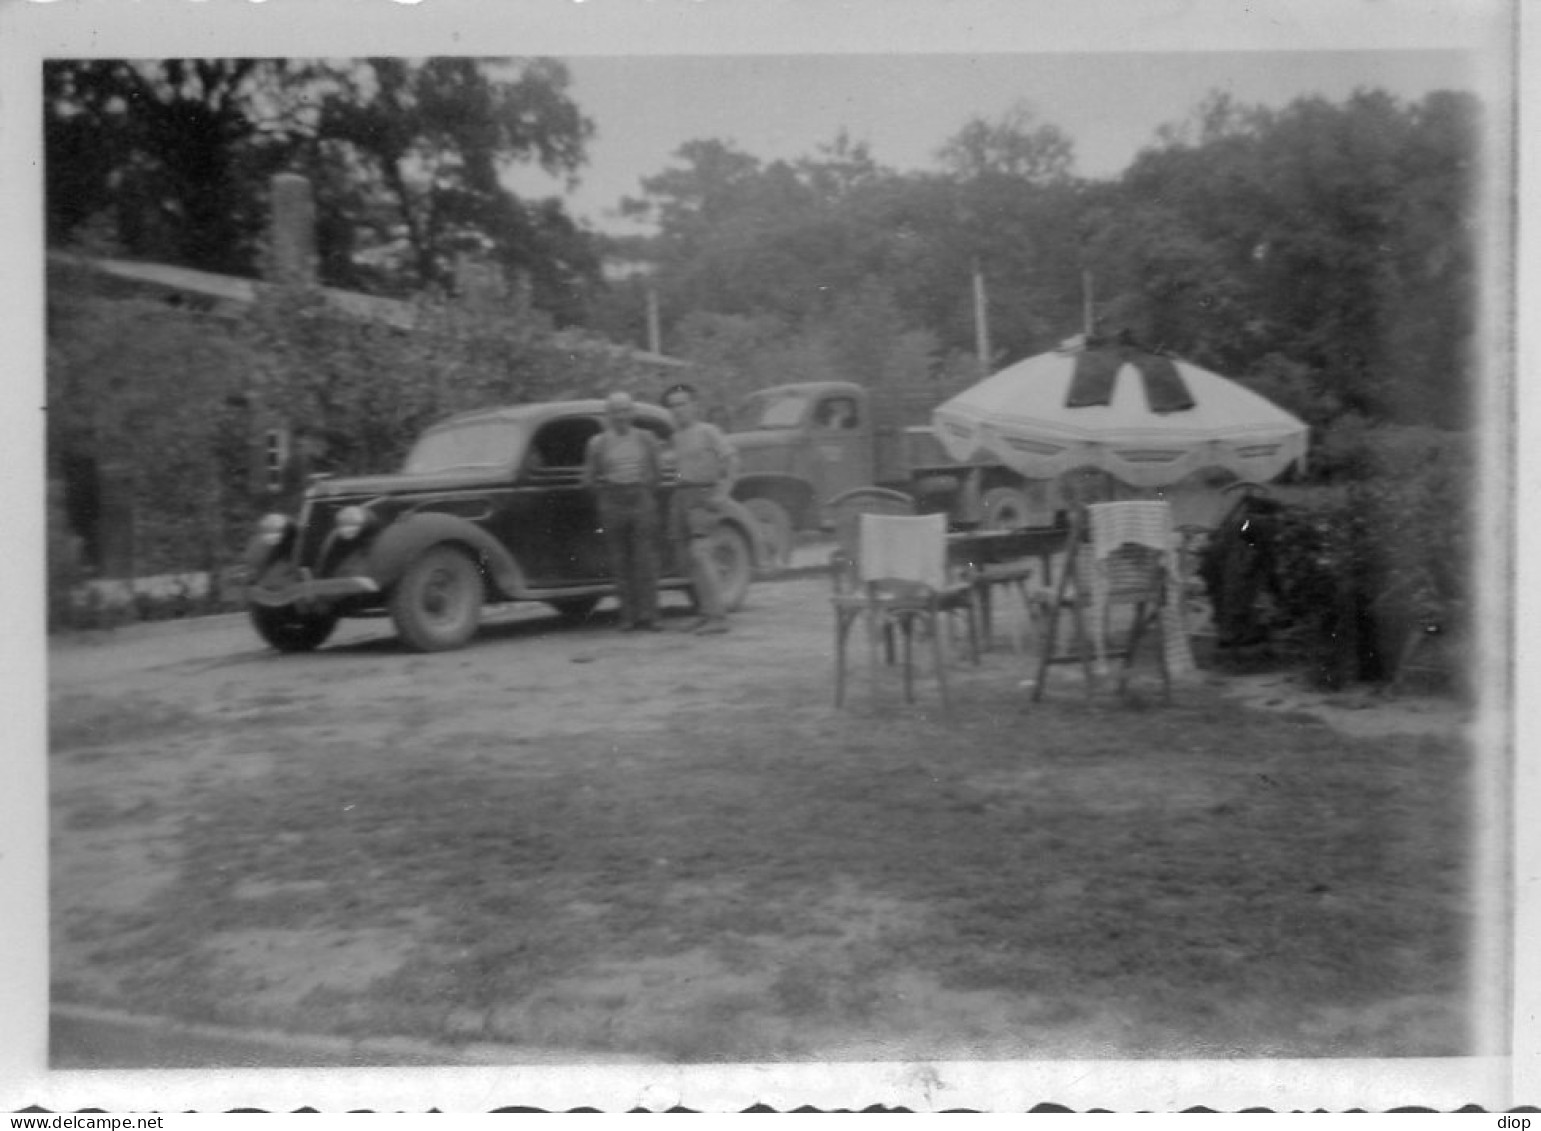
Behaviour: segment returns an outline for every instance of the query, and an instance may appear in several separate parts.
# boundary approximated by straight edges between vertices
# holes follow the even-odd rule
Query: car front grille
[[[324,542],[333,528],[337,512],[347,505],[350,500],[328,499],[307,499],[303,505],[299,519],[299,532],[296,541],[293,562],[298,566],[314,568],[319,561]]]

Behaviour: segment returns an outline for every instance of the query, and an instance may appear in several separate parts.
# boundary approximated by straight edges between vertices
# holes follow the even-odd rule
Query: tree
[[[499,61],[437,57],[423,62],[375,57],[318,77],[323,88],[312,163],[326,170],[321,183],[352,180],[356,186],[353,258],[373,256],[398,270],[404,290],[430,285],[451,290],[459,257],[487,258],[501,265],[511,282],[523,278],[532,288],[536,304],[570,320],[580,311],[582,293],[598,279],[598,258],[559,204],[551,200],[530,207],[503,186],[501,176],[518,163],[535,162],[549,173],[575,175],[594,127],[565,94],[570,78],[564,65],[554,60]]]
[[[1322,386],[1312,398],[1370,418],[1449,423],[1462,420],[1470,377],[1464,352],[1473,328],[1473,183],[1481,111],[1471,96],[1440,91],[1411,106],[1379,91],[1359,91],[1341,103],[1304,97],[1277,111],[1242,107],[1216,96],[1203,103],[1188,126],[1165,129],[1083,219],[1104,320],[1228,373],[1253,373],[1270,356],[1290,358]]]
[[[45,65],[45,142],[50,240],[64,243],[95,217],[110,215],[116,241],[133,256],[251,277],[259,271],[266,221],[269,177],[283,168],[304,172],[316,188],[320,280],[333,285],[401,295],[432,287],[451,290],[461,256],[499,265],[512,291],[528,286],[535,304],[565,322],[579,320],[600,278],[593,243],[555,200],[523,201],[503,186],[503,177],[515,165],[534,162],[553,174],[577,175],[593,128],[567,94],[568,72],[559,61],[458,59],[299,61],[257,60],[57,61]]]
[[[973,118],[943,146],[938,155],[945,169],[958,180],[966,182],[995,177],[1008,178],[1020,183],[1043,185],[1066,180],[1073,164],[1073,141],[1054,124],[1040,122],[1028,102],[1017,102],[993,122],[980,117]]]
[[[51,60],[44,65],[46,207],[50,242],[61,242],[83,223],[103,213],[112,214],[118,242],[132,255],[227,273],[251,274],[264,218],[258,188],[284,158],[281,140],[262,133],[252,109],[260,94],[281,80],[284,64],[257,59],[149,60]]]

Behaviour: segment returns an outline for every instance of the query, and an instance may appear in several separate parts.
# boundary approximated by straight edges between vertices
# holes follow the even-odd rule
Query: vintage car
[[[256,630],[272,647],[285,652],[309,651],[325,642],[341,617],[390,615],[405,645],[424,652],[460,647],[475,633],[484,602],[541,600],[572,622],[582,621],[615,588],[594,499],[580,482],[586,444],[603,426],[603,401],[588,400],[497,408],[458,415],[429,428],[414,444],[399,474],[315,480],[307,489],[298,516],[265,515],[247,554],[247,605]],[[739,607],[763,555],[755,519],[737,503],[727,502],[709,536],[729,609]],[[666,540],[661,548],[661,590],[689,589],[686,566]],[[635,423],[667,441],[674,427],[665,409],[639,403]],[[673,486],[666,481],[659,494],[664,505]]]

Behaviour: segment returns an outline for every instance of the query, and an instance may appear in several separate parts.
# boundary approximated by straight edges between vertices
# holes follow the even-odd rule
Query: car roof
[[[602,416],[605,410],[605,401],[601,399],[581,399],[495,407],[468,411],[440,420],[430,426],[429,430],[483,422],[504,422],[514,424],[538,424],[554,418],[579,415]],[[638,401],[635,408],[640,415],[667,421],[672,419],[667,411],[661,407]]]
[[[785,384],[756,390],[748,395],[752,396],[770,394],[782,395],[789,394],[816,395],[827,392],[850,394],[859,387],[850,382],[836,381],[811,381]]]

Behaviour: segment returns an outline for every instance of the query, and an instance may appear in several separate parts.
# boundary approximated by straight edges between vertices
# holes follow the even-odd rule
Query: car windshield
[[[433,430],[420,437],[407,457],[404,470],[409,473],[424,473],[466,468],[505,467],[510,465],[518,453],[521,439],[521,429],[508,421],[484,421],[448,426]]]
[[[734,414],[734,429],[738,431],[750,431],[760,429],[785,429],[798,427],[804,418],[810,398],[803,393],[784,392],[757,394],[747,399]]]

